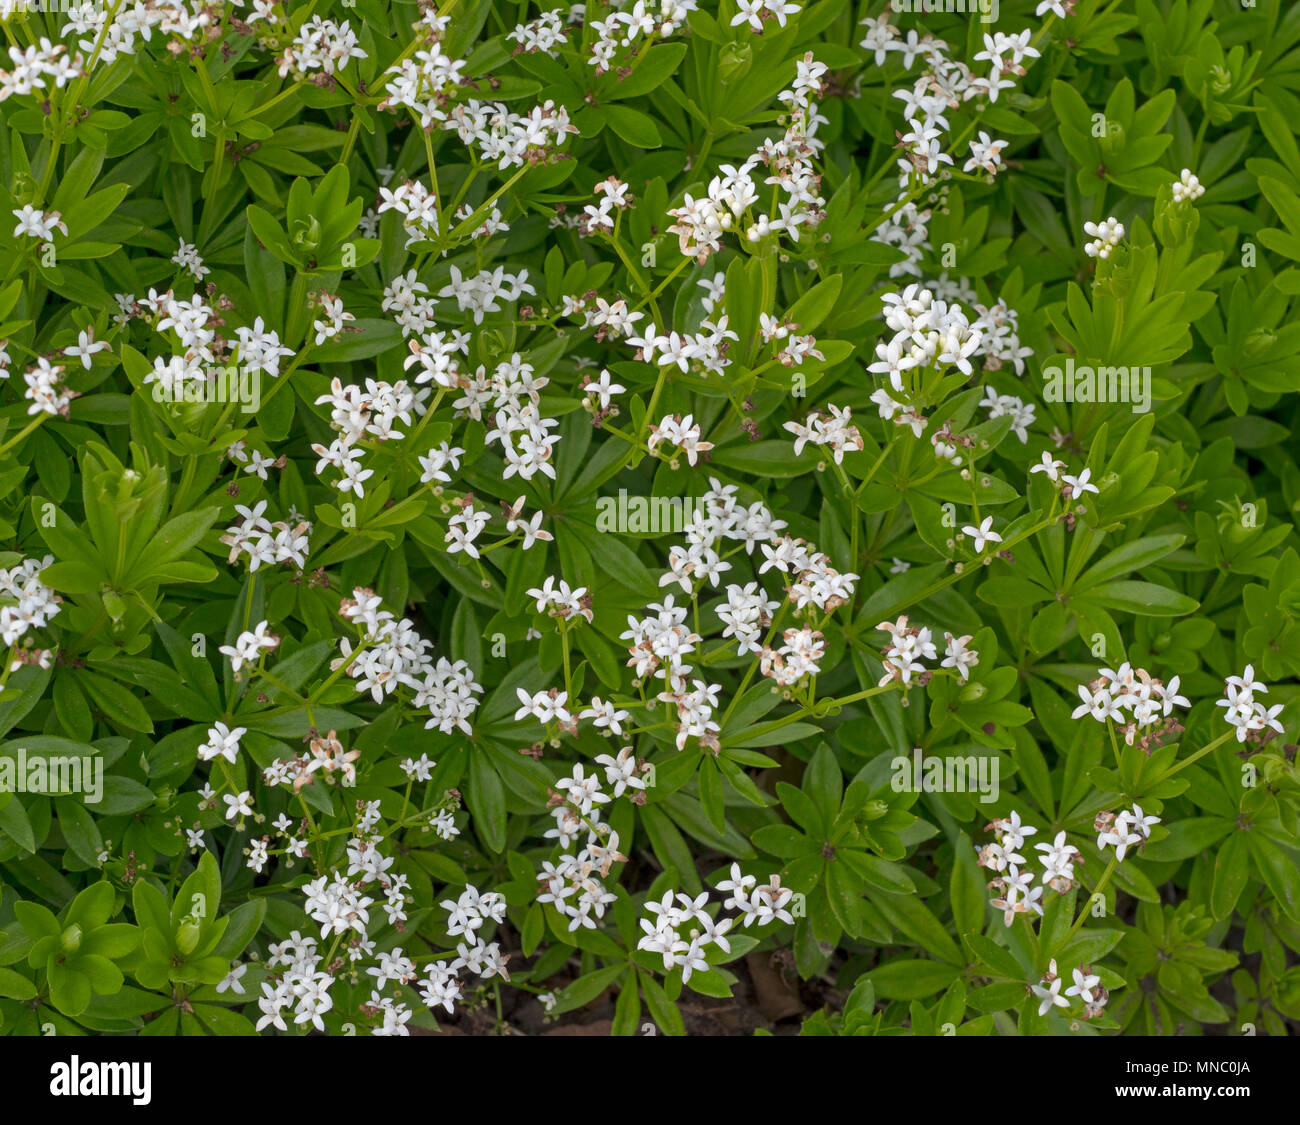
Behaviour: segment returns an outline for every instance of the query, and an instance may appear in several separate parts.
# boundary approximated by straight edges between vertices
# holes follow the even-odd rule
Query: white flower
[[[1172,199],[1177,203],[1194,201],[1204,195],[1205,191],[1198,178],[1188,169],[1184,168],[1181,172],[1180,179],[1172,185]]]
[[[950,667],[955,669],[964,684],[969,678],[969,668],[978,665],[978,653],[966,647],[972,639],[971,635],[956,637],[949,633],[945,633],[946,648],[944,658],[941,663],[941,667]]]
[[[236,994],[245,995],[245,990],[240,980],[245,974],[249,965],[241,963],[232,967],[230,971],[223,980],[216,985],[216,990],[219,994],[231,990]]]
[[[521,705],[515,714],[515,721],[521,721],[531,715],[544,725],[557,719],[562,723],[572,722],[572,717],[564,706],[567,700],[567,692],[542,691],[530,696],[523,688],[516,688]]]
[[[1043,1017],[1053,1006],[1065,1008],[1069,1008],[1069,1002],[1064,996],[1060,995],[1061,983],[1060,977],[1051,981],[1049,987],[1045,988],[1040,985],[1032,985],[1032,993],[1042,1001],[1038,1009],[1038,1015]]]
[[[1082,702],[1072,713],[1072,718],[1079,718],[1088,713],[1099,722],[1104,722],[1108,719],[1119,720],[1123,717],[1117,704],[1107,689],[1099,688],[1094,692],[1090,692],[1087,687],[1079,685],[1078,692]]]
[[[1110,217],[1101,223],[1085,222],[1084,227],[1085,233],[1094,238],[1083,247],[1088,256],[1103,259],[1109,258],[1113,251],[1125,237],[1125,226],[1113,217]]]
[[[1099,489],[1089,482],[1091,473],[1090,469],[1085,468],[1077,477],[1062,473],[1061,480],[1064,486],[1062,493],[1068,499],[1074,497],[1081,497],[1088,492],[1099,493]]]
[[[223,795],[222,799],[226,806],[225,820],[233,820],[237,817],[254,815],[254,810],[251,801],[251,793],[247,791],[242,791],[235,795],[227,794]]]
[[[1127,818],[1130,826],[1134,829],[1145,839],[1149,839],[1151,827],[1162,822],[1159,816],[1144,816],[1143,811],[1139,805],[1133,804],[1132,811]]]
[[[427,755],[422,753],[419,759],[407,758],[401,762],[401,768],[411,780],[424,782],[430,780],[432,770],[436,764]]]
[[[593,696],[590,707],[579,713],[579,718],[592,718],[596,727],[609,729],[614,735],[622,735],[623,729],[621,724],[630,714],[625,710],[617,709],[613,703],[607,701],[603,702],[598,696]]]
[[[1022,824],[1018,811],[1013,810],[1006,819],[998,823],[1001,833],[1001,842],[1004,848],[1016,849],[1023,845],[1025,836],[1037,834],[1037,827]]]
[[[1043,452],[1040,463],[1031,467],[1030,473],[1042,472],[1046,474],[1049,480],[1055,483],[1060,479],[1059,470],[1065,467],[1065,462],[1053,459],[1048,452]]]
[[[208,761],[220,756],[225,758],[232,765],[236,763],[241,738],[247,732],[245,727],[228,728],[225,723],[218,721],[208,730],[207,741],[198,748],[199,760]]]
[[[257,662],[263,652],[272,650],[280,644],[280,638],[269,632],[269,621],[262,621],[251,631],[242,632],[237,638],[233,646],[220,646],[218,652],[231,658],[232,671],[238,673],[243,665]],[[264,501],[259,503],[259,508],[264,506]]]
[[[1094,993],[1100,984],[1100,976],[1093,974],[1085,973],[1081,967],[1072,970],[1074,984],[1065,990],[1065,996],[1077,996],[1086,1004],[1092,1004],[1094,1000]]]
[[[963,533],[974,537],[974,549],[977,554],[982,553],[987,542],[1000,543],[1002,539],[1001,535],[991,530],[993,517],[989,516],[984,518],[979,527],[969,526],[962,527]]]
[[[13,230],[14,237],[25,235],[35,237],[45,242],[50,242],[56,229],[67,235],[69,230],[62,220],[59,212],[53,211],[47,213],[42,212],[27,204],[11,213],[20,220]],[[18,50],[11,47],[11,53]]]
[[[94,330],[93,326],[79,332],[77,344],[65,347],[62,354],[70,358],[79,359],[85,370],[90,370],[92,366],[92,357],[96,352],[109,349],[111,345],[105,341],[98,341],[94,339]]]

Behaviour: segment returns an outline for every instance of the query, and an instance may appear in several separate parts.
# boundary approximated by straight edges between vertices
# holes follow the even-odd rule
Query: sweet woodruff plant
[[[1183,1034],[1247,1024],[1276,1035],[1300,1015],[1300,842],[1294,736],[1300,648],[1298,536],[1300,166],[1288,61],[1300,37],[1300,8],[1161,0],[1005,0],[992,8],[819,0],[601,0],[555,8],[477,0],[110,0],[56,11],[0,0],[7,50],[0,82],[0,360],[0,1029],[13,1033],[407,1034],[453,1020],[482,1031],[608,1018],[614,1035],[686,1032],[685,995],[753,1001],[755,973],[784,974],[805,1034]]]

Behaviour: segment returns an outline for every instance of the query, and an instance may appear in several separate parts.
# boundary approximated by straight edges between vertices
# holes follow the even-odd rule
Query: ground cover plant
[[[736,1030],[832,1035],[1285,1034],[1300,1012],[1300,845],[1294,736],[1299,643],[1300,146],[1300,8],[1274,0],[895,0],[600,0],[558,8],[487,0],[101,0],[69,6],[0,0],[0,637],[0,1028],[15,1035],[534,1033],[598,1021],[614,1035]]]

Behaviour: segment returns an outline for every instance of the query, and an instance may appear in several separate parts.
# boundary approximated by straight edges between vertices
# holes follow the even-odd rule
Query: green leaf
[[[63,1014],[72,1017],[79,1015],[90,1003],[92,992],[91,981],[86,975],[61,963],[52,957],[48,969],[48,979],[51,1004]]]
[[[35,984],[16,971],[6,968],[0,968],[0,996],[23,1001],[32,1000],[37,994]]]
[[[484,755],[471,749],[469,757],[469,776],[466,794],[466,802],[473,816],[473,824],[483,842],[491,851],[499,853],[505,849],[507,820],[504,790],[499,775]]]
[[[953,914],[953,919],[959,933],[979,932],[982,928],[986,912],[987,897],[985,882],[976,863],[974,848],[969,838],[963,832],[954,843],[955,857],[949,882],[949,896]]]
[[[811,288],[788,309],[785,318],[797,326],[794,331],[800,334],[809,333],[815,330],[829,315],[839,296],[843,282],[843,275],[836,274],[819,282]]]
[[[959,970],[954,966],[909,957],[896,959],[882,964],[871,970],[868,976],[878,996],[884,999],[905,1001],[925,998],[937,994],[952,984],[959,974]]]
[[[1116,609],[1142,616],[1159,616],[1163,615],[1180,616],[1194,612],[1199,606],[1194,599],[1149,582],[1135,581],[1115,581],[1096,586],[1087,592],[1087,599],[1108,609]]]
[[[954,965],[960,965],[965,962],[960,951],[943,926],[925,904],[916,896],[881,895],[872,900],[889,922],[933,955]]]
[[[1235,833],[1228,836],[1215,857],[1211,898],[1211,907],[1216,918],[1225,918],[1231,913],[1244,889],[1249,876],[1249,846],[1244,834]]]
[[[602,117],[615,134],[634,147],[645,149],[660,148],[662,143],[659,131],[653,119],[644,113],[619,104],[610,104],[603,107],[600,111]]]
[[[1249,834],[1250,850],[1255,869],[1274,896],[1284,913],[1292,919],[1300,921],[1300,872],[1294,860],[1275,844],[1256,832]]]
[[[137,577],[135,581],[144,581],[148,574],[154,572],[163,565],[178,559],[193,547],[213,525],[220,513],[218,508],[208,508],[180,514],[166,524],[142,551],[138,559],[143,577]]]
[[[213,950],[213,955],[233,960],[239,957],[259,930],[266,915],[268,904],[266,898],[255,898],[240,905],[228,915],[228,924],[220,940]]]
[[[815,753],[805,772],[802,788],[814,801],[824,824],[830,824],[835,818],[839,810],[843,789],[843,779],[839,764],[833,751],[824,742]]]
[[[83,670],[78,675],[78,684],[85,690],[91,702],[110,722],[128,730],[148,733],[153,731],[153,724],[142,702],[126,687],[107,677]]]
[[[37,843],[30,819],[21,799],[12,794],[3,794],[7,799],[0,803],[0,830],[29,854],[36,851]]]
[[[350,327],[357,329],[355,333],[341,334],[312,349],[312,359],[319,363],[339,363],[371,358],[389,351],[402,341],[401,328],[393,321],[359,318]]]
[[[660,1032],[672,1036],[682,1036],[686,1034],[684,1021],[676,1005],[669,1000],[664,990],[654,978],[644,971],[638,970],[637,974],[649,1014]]]
[[[820,844],[787,825],[767,825],[752,833],[751,840],[755,846],[780,858],[787,859],[820,853]]]
[[[579,978],[556,994],[556,1003],[552,1011],[554,1015],[580,1008],[588,1004],[618,980],[628,969],[627,964],[619,964],[590,972]]]

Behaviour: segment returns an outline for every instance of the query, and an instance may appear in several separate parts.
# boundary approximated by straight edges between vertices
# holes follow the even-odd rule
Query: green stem
[[[10,448],[20,442],[42,424],[50,415],[42,411],[22,430],[12,438],[0,445],[0,455]]]
[[[1164,779],[1171,777],[1221,745],[1234,735],[1235,731],[1231,729],[1197,751],[1188,758],[1176,764],[1164,775]]]
[[[1085,902],[1084,907],[1067,933],[1058,948],[1064,949],[1086,919],[1090,911],[1090,904],[1093,897],[1104,889],[1120,860],[1113,854],[1110,862]]]

